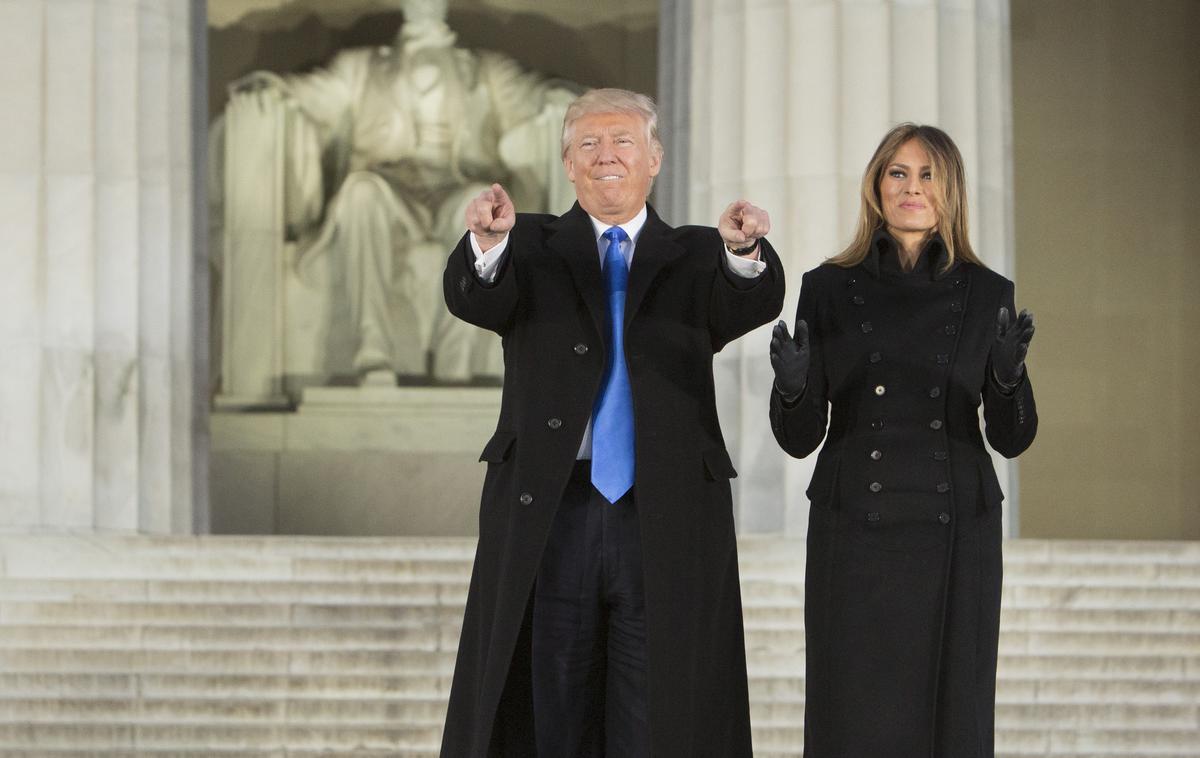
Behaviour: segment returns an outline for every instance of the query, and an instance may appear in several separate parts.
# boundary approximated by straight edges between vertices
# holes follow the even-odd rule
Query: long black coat
[[[878,234],[864,263],[849,269],[825,263],[804,276],[797,315],[809,324],[812,351],[807,389],[797,404],[785,409],[777,391],[771,399],[771,423],[779,444],[793,456],[804,457],[825,440],[808,492],[811,502],[806,573],[806,689],[805,758],[992,758],[1001,585],[1001,490],[980,433],[978,409],[982,399],[988,441],[1002,456],[1015,457],[1033,441],[1038,420],[1027,376],[1010,397],[1001,393],[991,377],[989,361],[1000,306],[1013,310],[1013,283],[988,269],[961,261],[944,274],[945,249],[935,236],[912,272],[901,272],[890,236]]]
[[[779,315],[784,291],[783,271],[775,252],[763,241],[767,269],[757,280],[740,279],[726,268],[721,240],[712,227],[667,227],[651,209],[632,258],[625,312],[625,349],[635,409],[636,480],[634,487],[641,532],[647,629],[649,723],[654,758],[708,756],[739,758],[751,755],[743,628],[729,480],[736,475],[724,444],[715,409],[712,358],[726,343]],[[588,217],[577,205],[562,217],[519,214],[498,277],[490,287],[474,277],[472,252],[466,236],[449,258],[444,277],[446,303],[453,315],[503,336],[505,371],[502,404],[497,430],[480,457],[488,463],[480,509],[479,538],[442,745],[442,758],[534,757],[530,688],[528,616],[532,587],[555,512],[568,480],[601,381],[606,352],[607,306],[594,230]]]

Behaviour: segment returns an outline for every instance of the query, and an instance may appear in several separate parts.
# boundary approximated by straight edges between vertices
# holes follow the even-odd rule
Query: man
[[[480,457],[488,463],[481,504],[479,540],[442,746],[442,758],[519,758],[751,756],[751,746],[741,610],[729,480],[736,475],[724,446],[714,403],[712,358],[725,344],[779,314],[784,293],[782,264],[763,236],[770,229],[767,213],[741,200],[724,211],[717,227],[668,227],[645,203],[663,157],[652,100],[624,90],[592,90],[571,103],[563,124],[563,164],[579,201],[563,217],[518,214],[499,184],[479,195],[466,209],[468,232],[450,256],[444,276],[445,298],[452,314],[503,336],[505,369],[503,399],[497,430]]]

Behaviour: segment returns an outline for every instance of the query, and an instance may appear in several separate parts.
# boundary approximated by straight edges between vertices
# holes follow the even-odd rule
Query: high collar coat
[[[913,272],[901,271],[891,237],[878,234],[864,263],[847,269],[827,263],[804,275],[797,315],[810,325],[811,357],[807,388],[798,403],[786,408],[776,390],[769,406],[773,430],[782,448],[798,458],[809,454],[825,439],[808,492],[811,501],[805,595],[806,657],[805,758],[992,758],[1001,579],[1001,490],[980,432],[978,409],[982,401],[988,441],[997,452],[1012,458],[1030,445],[1038,426],[1031,385],[1026,375],[1011,396],[1001,393],[991,376],[989,358],[1001,306],[1013,311],[1013,283],[988,269],[961,261],[945,271],[946,251],[939,238],[932,239]]]
[[[651,209],[632,258],[625,310],[625,350],[635,409],[635,494],[641,531],[647,628],[649,727],[653,758],[750,757],[751,745],[740,593],[729,481],[736,474],[727,453],[716,414],[712,356],[730,341],[779,315],[785,281],[779,259],[764,239],[762,249],[767,268],[758,279],[741,279],[728,270],[719,236],[711,227],[668,227]],[[503,395],[497,430],[480,455],[487,467],[480,508],[479,537],[443,738],[442,758],[534,757],[529,665],[529,617],[531,592],[553,517],[568,480],[601,382],[606,353],[607,305],[594,229],[579,205],[561,217],[519,214],[496,279],[487,286],[474,275],[473,256],[466,236],[449,257],[444,277],[445,299],[453,315],[503,336],[505,369]]]

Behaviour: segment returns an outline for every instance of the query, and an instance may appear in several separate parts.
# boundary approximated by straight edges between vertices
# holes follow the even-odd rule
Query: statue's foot
[[[367,371],[361,375],[360,386],[379,387],[393,387],[397,386],[397,374],[389,368],[380,368]]]

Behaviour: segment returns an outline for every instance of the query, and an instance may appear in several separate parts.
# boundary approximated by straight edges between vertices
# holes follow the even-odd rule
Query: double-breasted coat
[[[785,281],[780,261],[765,239],[761,250],[767,269],[756,279],[742,279],[729,271],[717,230],[705,227],[670,228],[650,210],[632,258],[624,317],[626,359],[631,382],[635,417],[635,494],[644,562],[649,732],[654,758],[713,756],[740,758],[751,755],[743,628],[729,479],[735,476],[715,413],[712,356],[730,341],[779,315]],[[503,336],[505,374],[498,427],[480,457],[487,465],[480,506],[479,537],[442,744],[442,758],[532,758],[534,751],[529,673],[529,617],[531,591],[555,512],[565,488],[601,382],[606,353],[607,305],[594,228],[578,204],[562,217],[519,214],[496,280],[487,286],[474,275],[472,250],[466,237],[450,255],[444,275],[445,299],[452,314]]]
[[[804,275],[797,317],[807,320],[811,340],[808,385],[798,402],[786,408],[777,390],[771,398],[770,417],[777,441],[791,456],[806,457],[824,440],[808,493],[811,503],[807,549],[805,758],[992,758],[1001,582],[1001,491],[981,434],[977,411],[982,401],[987,438],[996,452],[1013,458],[1033,442],[1038,420],[1027,374],[1010,396],[1002,392],[992,376],[988,357],[996,336],[997,311],[1003,306],[1013,313],[1013,283],[984,267],[962,261],[943,272],[946,252],[939,236],[932,238],[912,272],[901,270],[891,236],[878,233],[864,262],[848,269],[827,263]]]

